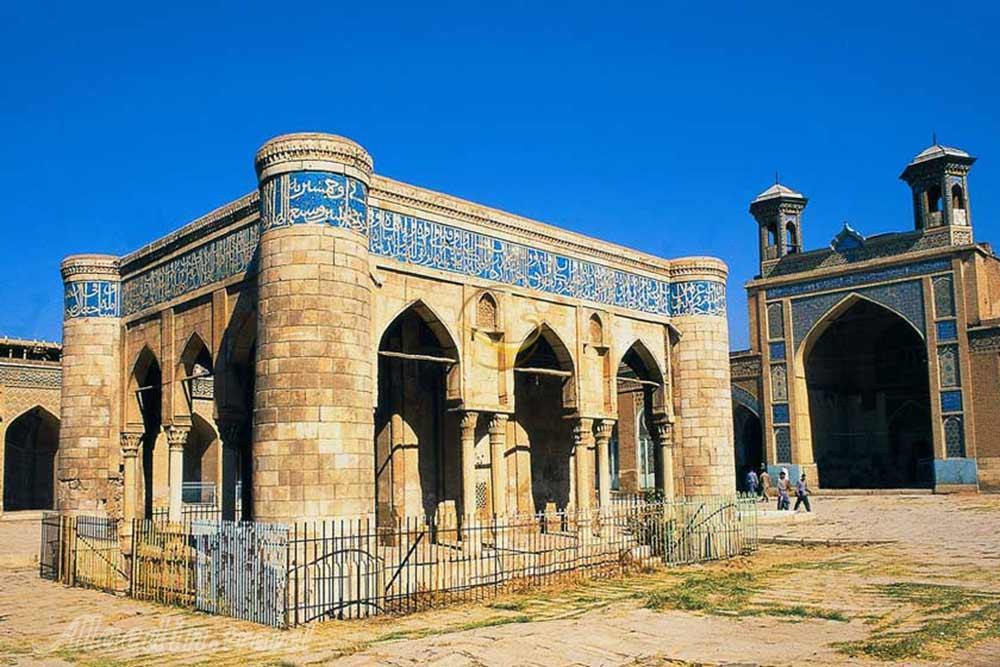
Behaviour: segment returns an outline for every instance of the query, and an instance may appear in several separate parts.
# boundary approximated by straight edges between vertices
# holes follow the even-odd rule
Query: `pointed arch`
[[[128,390],[125,399],[125,408],[126,422],[130,429],[137,427],[141,430],[143,425],[148,419],[151,410],[155,412],[158,420],[160,413],[160,403],[162,388],[162,371],[158,358],[148,345],[144,345],[134,358],[129,376]]]
[[[3,465],[3,492],[2,507],[5,511],[53,509],[55,505],[55,484],[59,439],[60,419],[43,405],[37,404],[22,411],[11,419],[4,430],[2,447]]]
[[[172,389],[174,393],[174,420],[189,421],[194,410],[194,401],[200,390],[199,382],[212,382],[211,378],[214,374],[214,363],[210,349],[198,332],[192,332],[188,338],[177,361]],[[214,392],[204,391],[202,395],[213,396]],[[214,383],[208,386],[214,390]]]
[[[618,361],[616,377],[620,392],[630,384],[640,387],[650,402],[650,410],[653,415],[665,414],[665,383],[666,377],[662,367],[656,357],[641,339],[636,339],[624,352]],[[656,383],[655,387],[647,383]]]
[[[855,292],[851,292],[823,313],[801,338],[797,337],[796,344],[797,349],[796,356],[798,362],[807,357],[812,348],[830,326],[845,312],[860,301],[865,301],[898,317],[907,323],[917,334],[922,340],[926,339],[924,332],[904,314],[889,306],[865,295]],[[801,363],[795,364],[801,369]]]
[[[456,336],[445,321],[421,298],[412,301],[398,311],[382,331],[379,337],[378,352],[417,354],[447,358],[454,361],[445,369],[448,400],[461,400],[461,382],[460,355]],[[408,320],[415,324],[416,338],[403,339],[402,330]],[[433,338],[429,338],[423,332],[429,332]]]
[[[183,371],[185,378],[195,375],[199,366],[211,375],[214,365],[210,349],[198,332],[192,332],[184,346],[178,360],[178,370]]]

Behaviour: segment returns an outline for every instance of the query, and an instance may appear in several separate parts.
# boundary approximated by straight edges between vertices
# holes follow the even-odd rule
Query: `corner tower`
[[[118,257],[104,255],[73,255],[62,261],[61,270],[64,283],[64,306],[61,407],[61,419],[57,463],[56,506],[62,512],[106,513],[109,494],[109,472],[117,472],[120,422],[121,288]]]
[[[340,136],[310,133],[280,136],[265,143],[255,155],[260,194],[260,228],[258,284],[258,320],[253,449],[253,498],[255,519],[270,521],[370,516],[374,513],[373,394],[371,357],[371,283],[368,260],[367,199],[373,164],[371,156],[357,143]]]
[[[969,205],[968,172],[976,159],[963,150],[935,143],[920,153],[909,163],[900,176],[911,188],[914,211],[914,222],[916,230],[930,230],[939,229],[950,232],[952,244],[972,243],[971,214]]]
[[[759,194],[751,203],[750,212],[758,223],[761,275],[767,274],[765,268],[769,268],[785,255],[800,252],[803,246],[802,235],[802,214],[808,201],[802,194],[779,183],[775,184]]]

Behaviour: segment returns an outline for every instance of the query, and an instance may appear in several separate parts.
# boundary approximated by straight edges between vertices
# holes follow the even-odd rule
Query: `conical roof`
[[[777,198],[792,198],[805,199],[804,195],[779,183],[775,183],[755,197],[751,202],[754,203]]]

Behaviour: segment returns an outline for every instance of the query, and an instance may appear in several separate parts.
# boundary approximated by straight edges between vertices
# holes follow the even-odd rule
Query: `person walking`
[[[760,502],[767,502],[768,498],[768,493],[771,486],[771,479],[767,470],[766,465],[762,464],[759,476],[758,477],[758,486],[760,497]]]
[[[747,466],[747,473],[745,482],[746,484],[746,492],[752,496],[756,496],[758,491],[758,484],[759,482],[758,477],[752,466]]]
[[[776,486],[778,494],[778,500],[777,509],[780,511],[790,509],[790,498],[789,494],[790,488],[790,482],[785,468],[781,470]]]
[[[809,491],[806,480],[806,475],[804,472],[796,486],[796,493],[797,499],[793,510],[798,511],[800,504],[804,506],[807,512],[811,512],[811,508],[809,498]]]

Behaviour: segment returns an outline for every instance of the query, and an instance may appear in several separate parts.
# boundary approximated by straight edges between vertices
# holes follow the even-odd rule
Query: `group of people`
[[[747,467],[746,482],[746,489],[748,493],[759,497],[759,502],[767,502],[769,497],[772,486],[771,478],[766,466],[761,464],[759,474],[751,467]],[[777,510],[790,510],[790,495],[792,483],[787,468],[782,467],[774,487],[777,494]],[[800,479],[795,485],[796,502],[794,506],[794,511],[798,511],[800,506],[804,506],[806,512],[812,512],[809,497],[810,493],[806,479],[806,474],[802,473]]]

